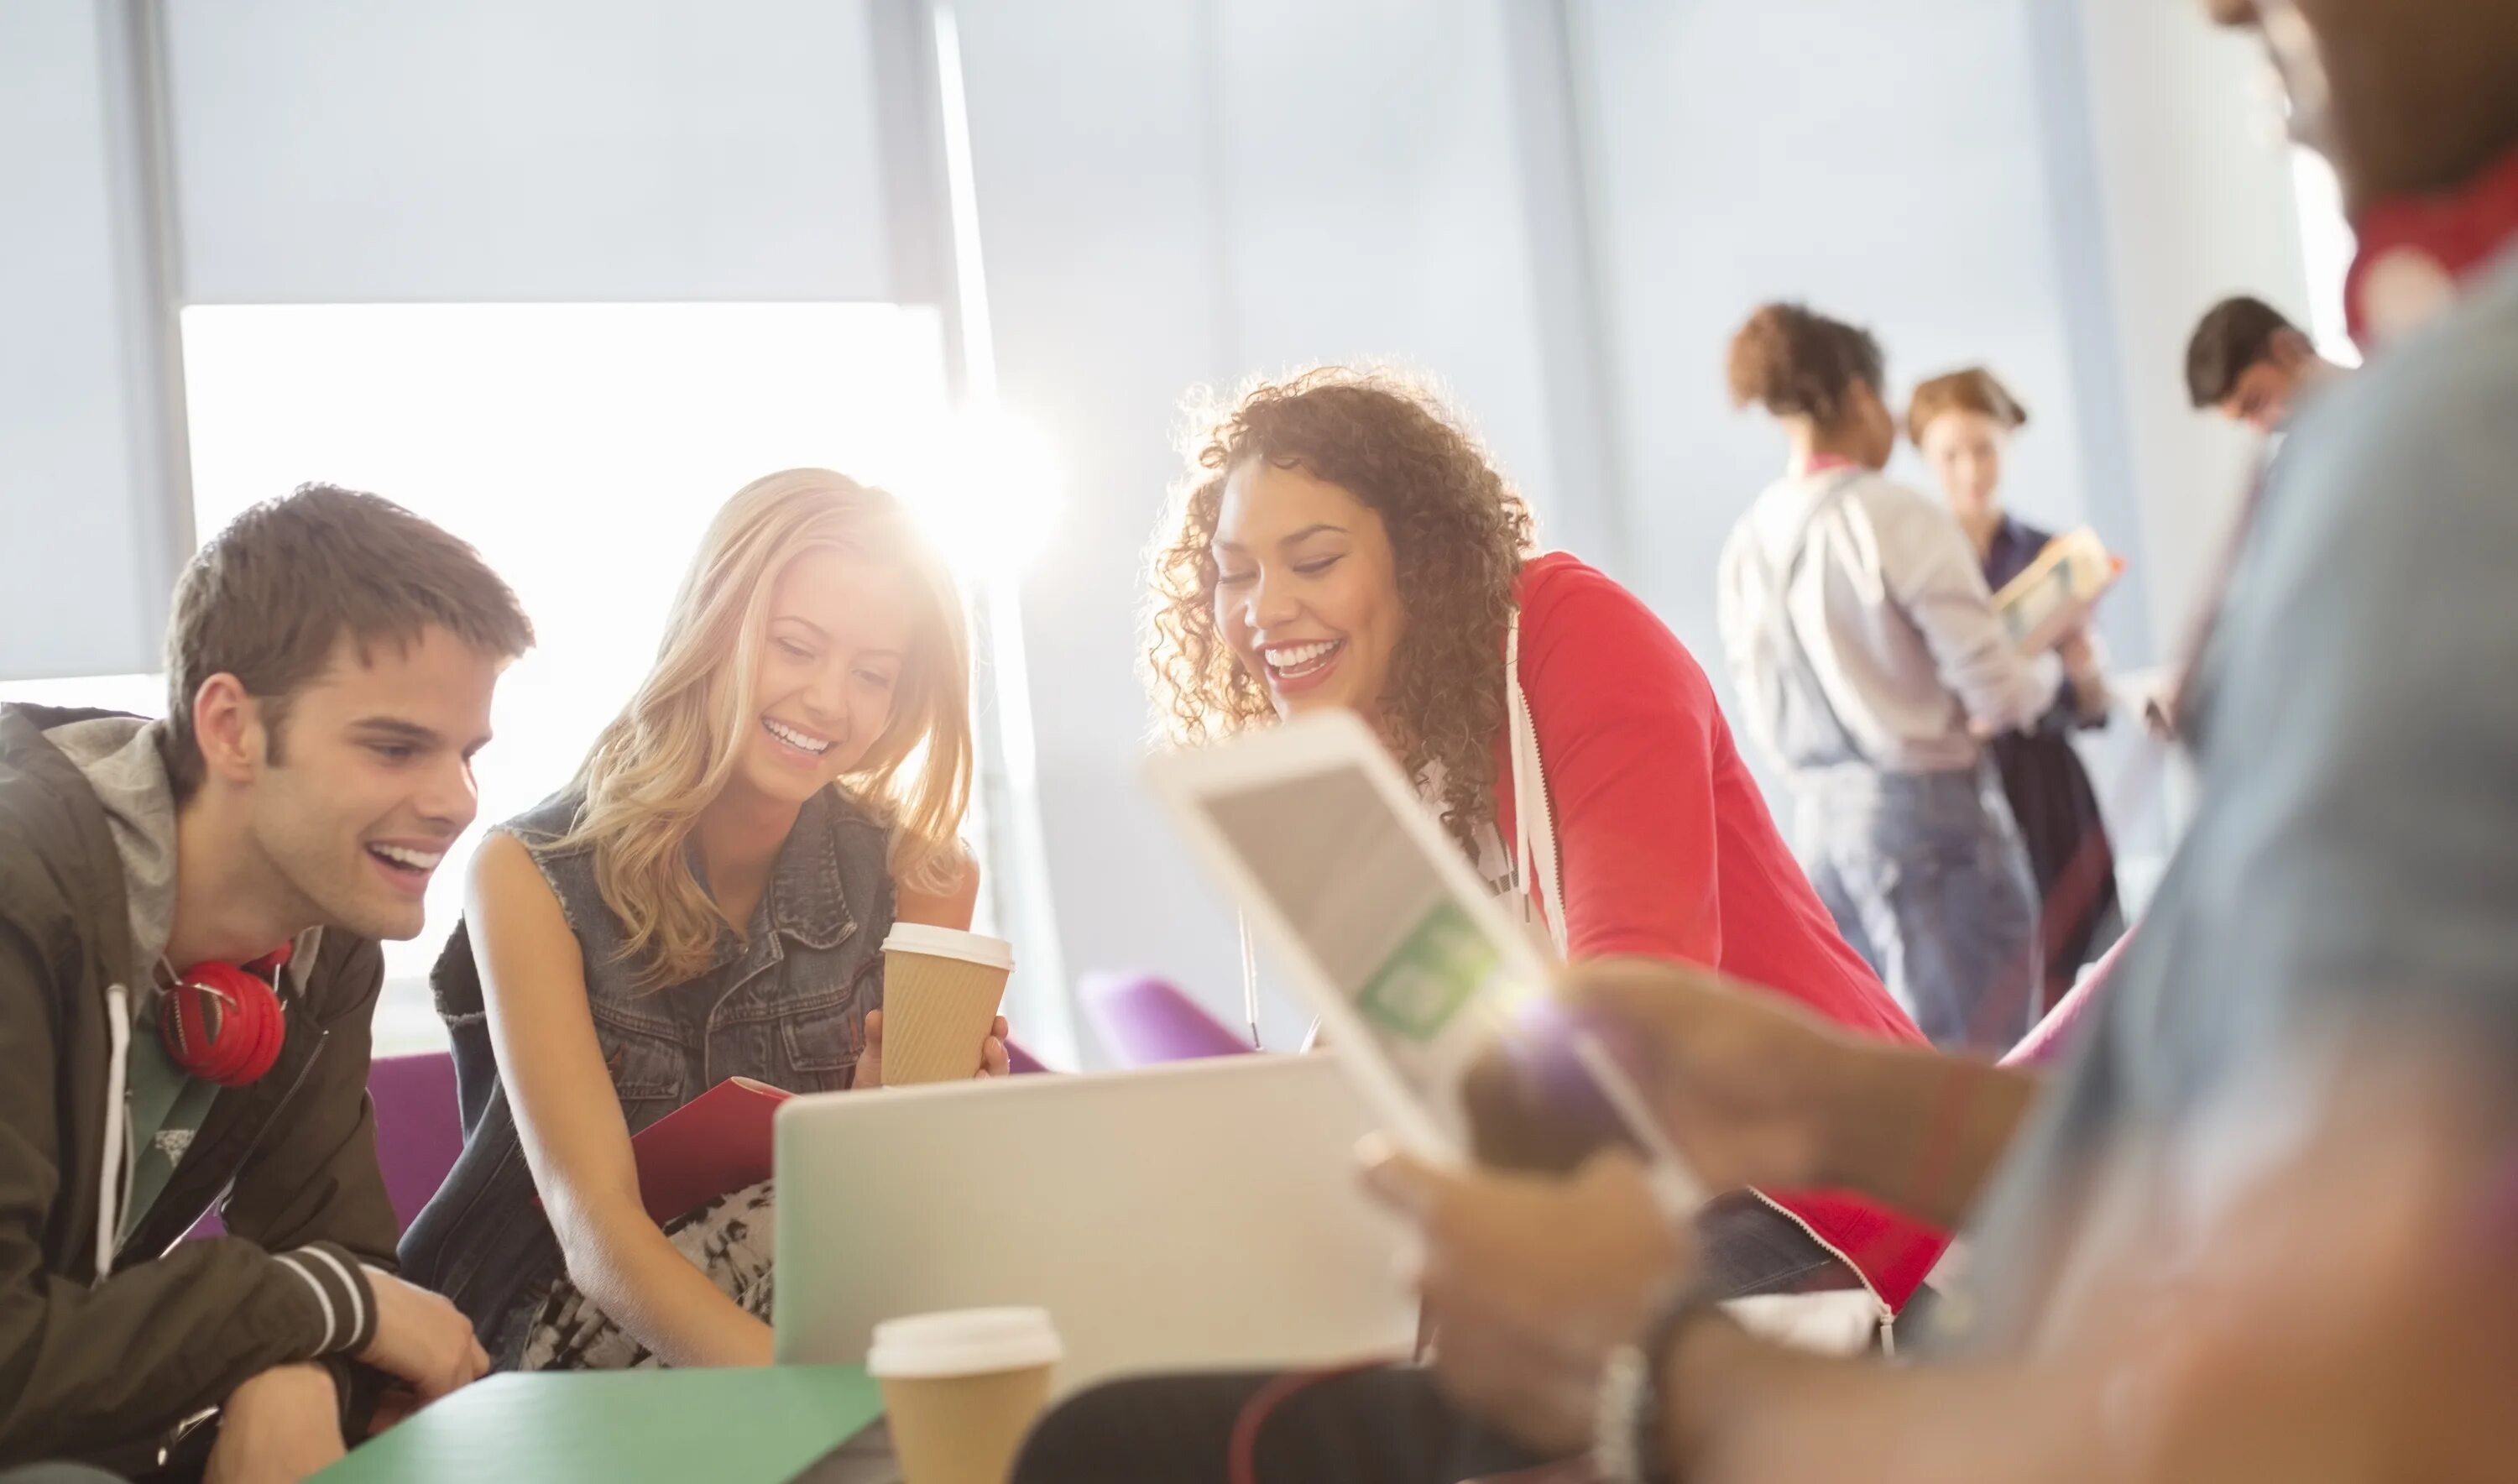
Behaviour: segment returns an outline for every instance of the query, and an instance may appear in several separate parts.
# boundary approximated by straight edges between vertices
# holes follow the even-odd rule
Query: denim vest
[[[746,1076],[798,1093],[846,1088],[863,1044],[863,1016],[882,1004],[882,941],[894,916],[886,828],[834,787],[808,800],[781,850],[766,890],[743,938],[721,928],[713,962],[696,979],[659,989],[640,985],[635,964],[624,958],[625,928],[597,891],[591,849],[551,850],[575,821],[584,795],[570,789],[497,828],[526,844],[579,942],[589,1012],[629,1127],[633,1134],[730,1076]],[[452,1034],[465,1147],[445,1183],[406,1232],[399,1251],[407,1279],[444,1293],[472,1320],[496,1365],[509,1365],[520,1351],[539,1296],[565,1271],[561,1252],[537,1194],[499,1073],[466,925],[458,924],[431,975],[438,1008]]]

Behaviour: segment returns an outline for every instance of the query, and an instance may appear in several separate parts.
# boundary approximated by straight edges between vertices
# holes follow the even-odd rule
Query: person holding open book
[[[2025,849],[2041,904],[2039,938],[2045,979],[2041,1015],[2068,993],[2082,968],[2102,955],[2124,930],[2111,847],[2097,794],[2068,733],[2106,725],[2110,709],[2106,676],[2084,610],[2079,610],[2054,650],[2064,668],[2065,684],[2053,707],[2033,724],[1995,735],[1988,744]],[[2023,575],[2057,540],[2054,534],[2027,525],[2007,512],[2000,498],[2001,461],[2011,435],[2028,422],[2026,410],[1988,371],[1976,367],[1932,378],[1915,388],[1906,430],[1938,480],[1951,509],[1976,553],[1988,586],[1998,592]]]
[[[1735,406],[1759,406],[1775,416],[1791,440],[1790,472],[1761,493],[1734,529],[1721,560],[1716,613],[1750,732],[1787,775],[1798,802],[1802,861],[1840,927],[1936,1046],[2004,1051],[2032,1024],[2039,981],[2034,889],[2016,827],[1978,738],[2033,723],[2052,708],[2062,678],[2059,660],[2024,656],[1997,614],[1974,550],[1940,503],[1882,476],[1898,432],[1882,395],[1885,357],[1869,332],[1791,303],[1760,307],[1731,343],[1727,375]]]
[[[973,774],[967,627],[953,578],[893,497],[825,470],[771,474],[739,491],[714,520],[671,612],[655,666],[566,790],[494,831],[475,856],[464,914],[432,978],[454,1042],[467,1140],[453,1173],[405,1237],[402,1258],[462,1308],[502,1369],[769,1363],[770,1189],[765,1182],[726,1194],[665,1226],[645,1207],[631,1135],[732,1077],[800,1093],[881,1086],[883,944],[896,921],[968,929],[978,874],[958,840]],[[1003,1020],[969,1050],[973,1075],[1005,1071]]]

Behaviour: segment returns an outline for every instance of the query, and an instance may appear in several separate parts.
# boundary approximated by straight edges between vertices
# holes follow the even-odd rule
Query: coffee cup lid
[[[887,1321],[876,1325],[866,1367],[874,1376],[906,1379],[940,1378],[986,1374],[1053,1364],[1063,1358],[1063,1347],[1047,1311],[1036,1306],[933,1312]]]
[[[1012,945],[1004,939],[929,924],[896,923],[883,944],[883,951],[912,953],[954,959],[1012,972],[1014,965]]]

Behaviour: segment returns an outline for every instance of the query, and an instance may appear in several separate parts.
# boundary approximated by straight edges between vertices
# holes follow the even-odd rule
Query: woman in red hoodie
[[[1478,444],[1425,393],[1394,375],[1326,369],[1248,390],[1205,438],[1156,554],[1150,660],[1157,701],[1177,741],[1192,744],[1323,708],[1343,707],[1369,720],[1498,895],[1524,889],[1570,960],[1637,955],[1702,964],[1788,995],[1856,1031],[1920,1043],[1919,1033],[1835,926],[1779,834],[1696,661],[1640,600],[1573,555],[1533,555],[1530,512]],[[1786,1213],[1893,1308],[1902,1304],[1938,1253],[1939,1237],[1852,1201],[1794,1196],[1761,1207]],[[1519,827],[1510,740],[1515,688],[1528,708],[1555,844],[1555,881],[1545,880]]]
[[[1369,721],[1498,895],[1523,893],[1569,959],[1638,955],[1708,965],[1791,997],[1856,1032],[1921,1044],[1921,1035],[1840,934],[1778,833],[1696,661],[1637,598],[1568,554],[1533,555],[1530,512],[1476,442],[1419,388],[1388,374],[1326,369],[1248,390],[1194,450],[1192,470],[1157,540],[1149,636],[1151,684],[1174,740],[1190,745],[1323,708],[1348,708]],[[1864,1286],[1887,1311],[1902,1305],[1939,1254],[1940,1234],[1838,1194],[1742,1192],[1719,1196],[1699,1219],[1700,1273],[1718,1297]],[[1526,1462],[1481,1448],[1411,1390],[1409,1372],[1381,1372],[1304,1397],[1269,1429],[1298,1453],[1261,1446],[1261,1478],[1457,1477]],[[1043,1427],[1020,1479],[1210,1477],[1190,1461],[1249,1403],[1247,1377],[1145,1381],[1071,1405]],[[1517,705],[1536,735],[1537,767],[1512,765]],[[1341,1430],[1373,1435],[1371,1470],[1340,1455]],[[1515,798],[1516,771],[1538,797]]]

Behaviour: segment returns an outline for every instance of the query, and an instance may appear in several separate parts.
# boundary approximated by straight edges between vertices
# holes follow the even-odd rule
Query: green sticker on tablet
[[[1457,904],[1446,901],[1433,906],[1367,982],[1355,1003],[1366,1020],[1419,1043],[1433,1042],[1500,968],[1500,954]]]

